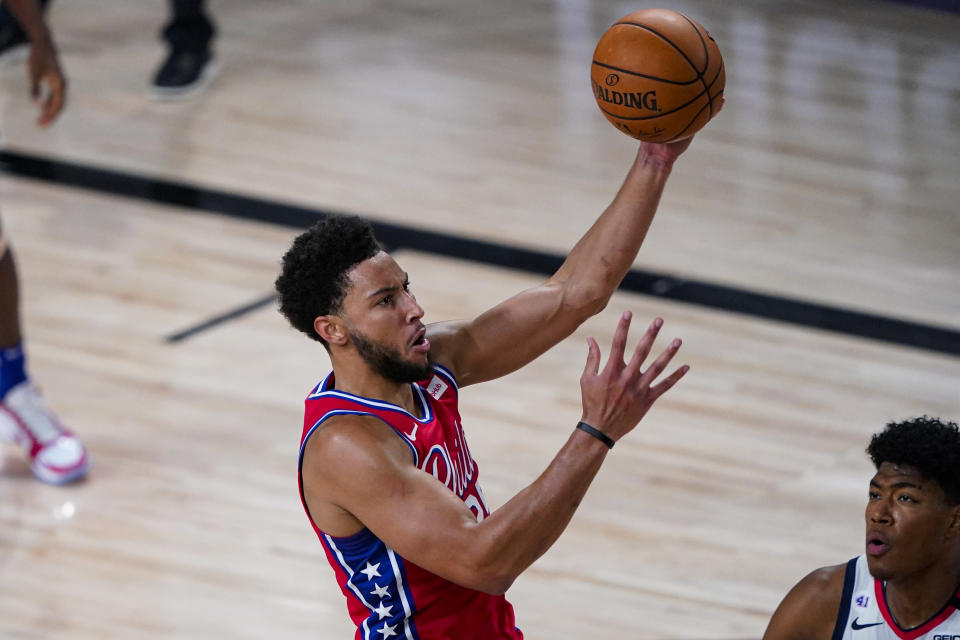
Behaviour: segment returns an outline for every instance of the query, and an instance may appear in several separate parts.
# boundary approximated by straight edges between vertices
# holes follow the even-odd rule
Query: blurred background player
[[[820,568],[808,575],[789,592],[775,612],[764,636],[765,640],[808,639],[858,640],[903,639],[916,640],[957,638],[960,633],[960,431],[957,424],[924,417],[909,421],[889,424],[883,432],[874,435],[867,451],[878,472],[871,478],[866,513],[866,552],[843,565]]]
[[[216,32],[214,24],[204,9],[204,0],[170,0],[170,17],[161,34],[170,47],[167,56],[155,72],[149,87],[149,95],[156,99],[171,99],[191,97],[206,88],[218,73],[219,65],[213,54],[211,44]],[[0,12],[0,63],[16,59],[26,51],[29,41],[24,29],[5,7]],[[41,11],[45,11],[50,0],[38,0]]]
[[[57,417],[45,407],[36,388],[27,375],[19,317],[19,288],[13,255],[0,221],[0,439],[20,445],[30,457],[30,469],[40,479],[51,484],[64,484],[83,478],[89,470],[89,459],[81,442],[61,425]],[[20,22],[31,43],[28,64],[31,92],[35,100],[40,100],[39,124],[44,127],[54,121],[65,104],[66,80],[58,62],[56,50],[51,34],[43,20],[41,10],[36,0],[6,0],[6,3]]]

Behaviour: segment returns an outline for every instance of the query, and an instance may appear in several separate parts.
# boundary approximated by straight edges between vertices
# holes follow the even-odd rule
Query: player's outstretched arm
[[[557,272],[545,283],[516,295],[470,321],[432,324],[427,330],[434,357],[453,371],[460,387],[503,376],[525,365],[568,336],[585,320],[603,309],[633,263],[653,219],[663,190],[675,160],[689,146],[691,138],[676,143],[664,144],[643,143],[625,180],[614,200],[575,246]]]
[[[845,570],[845,564],[817,569],[802,579],[785,597],[773,615],[763,636],[763,640],[829,640],[832,636],[837,617],[839,613]]]
[[[4,0],[4,3],[18,20],[31,42],[31,49],[28,61],[28,71],[32,96],[35,101],[41,101],[37,123],[42,126],[46,126],[53,122],[62,110],[65,104],[67,83],[66,78],[60,66],[52,34],[45,23],[40,9],[36,0]]]
[[[505,592],[515,578],[549,548],[569,523],[609,450],[602,441],[576,428],[546,470],[531,484],[479,523],[471,510],[445,486],[413,465],[408,447],[387,427],[372,417],[342,416],[330,419],[337,422],[317,431],[308,441],[302,470],[308,507],[319,527],[326,528],[323,519],[344,524],[344,531],[332,535],[352,534],[362,524],[407,560],[463,586],[491,593]],[[600,351],[591,339],[588,360],[581,379],[583,420],[616,442],[633,429],[655,401],[683,376],[686,366],[657,381],[679,348],[677,339],[649,365],[644,364],[662,323],[654,321],[626,363],[624,359],[630,316],[625,313],[618,326],[608,362],[600,369]],[[355,518],[352,530],[344,516]]]

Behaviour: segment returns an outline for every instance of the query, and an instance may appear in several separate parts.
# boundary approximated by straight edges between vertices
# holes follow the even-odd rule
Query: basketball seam
[[[683,57],[694,72],[699,80],[703,75],[696,67],[684,51],[665,36],[651,27],[640,23],[628,22],[618,22],[613,26],[622,25],[634,26],[646,30],[660,38],[674,49]],[[709,54],[707,54],[707,66],[709,66]],[[682,16],[686,19],[689,20],[686,16]]]
[[[665,83],[681,86],[685,86],[694,84],[700,80],[699,76],[690,81],[684,82],[671,80],[659,77],[636,72],[600,62],[595,59],[591,62],[598,66],[615,71],[631,75],[654,80]]]
[[[607,110],[598,104],[601,111],[616,118],[623,120],[637,121],[638,120],[648,120],[658,118],[672,114],[685,108],[706,94],[708,97],[708,102],[712,101],[709,95],[709,91],[705,89],[703,91],[692,98],[687,102],[669,111],[664,112],[660,112],[655,115],[647,116],[637,116],[633,117],[629,116],[621,116]]]
[[[710,108],[710,120],[713,116],[712,101],[712,96],[709,96],[709,87],[704,79],[703,81],[705,72],[709,69],[710,59],[709,50],[703,37],[696,25],[689,17],[681,13],[680,15],[684,18],[697,34],[703,48],[705,59],[705,64],[703,73],[699,73],[699,75],[704,84],[704,88],[708,93],[708,104]]]
[[[699,110],[682,130],[667,140],[661,141],[665,143],[673,141],[685,133],[696,120],[705,108],[709,106],[711,114],[708,120],[712,119],[713,115],[712,103],[715,98],[723,95],[723,90],[718,92],[716,96],[708,97],[708,103]],[[723,61],[721,57],[720,68],[714,78],[710,83],[711,88],[716,82],[723,68]]]
[[[708,103],[703,106],[694,116],[681,131],[676,134],[670,138],[661,142],[665,142],[664,143],[673,141],[684,134],[686,130],[690,128],[690,127],[709,105],[712,113],[712,100],[708,100]]]

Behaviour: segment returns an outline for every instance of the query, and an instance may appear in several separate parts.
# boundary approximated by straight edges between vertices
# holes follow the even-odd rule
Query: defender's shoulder
[[[841,601],[847,564],[820,567],[806,575],[788,592],[773,615],[763,638],[765,640],[827,640],[831,638],[841,606]]]

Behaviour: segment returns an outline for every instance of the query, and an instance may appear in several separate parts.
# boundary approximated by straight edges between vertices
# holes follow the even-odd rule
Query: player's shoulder
[[[775,612],[764,636],[764,640],[792,640],[830,638],[840,610],[847,564],[842,564],[817,568],[802,578],[787,594]]]
[[[847,565],[847,563],[822,567],[812,571],[804,577],[798,585],[804,585],[807,590],[819,593],[824,597],[829,597],[835,594],[839,597],[842,591]]]
[[[792,597],[798,606],[819,620],[829,621],[832,626],[840,609],[847,564],[841,564],[817,568],[800,580],[787,597]]]
[[[380,426],[384,423],[375,415],[357,412],[346,412],[327,416],[322,422],[316,425],[305,445],[308,449],[338,452],[358,447],[363,448],[382,439],[383,430]]]
[[[403,443],[381,419],[371,414],[355,413],[346,413],[330,416],[315,428],[303,444],[303,462],[304,466],[339,474],[344,469],[355,471],[366,467],[382,465],[386,456],[399,460],[407,460],[410,456],[409,450]]]

